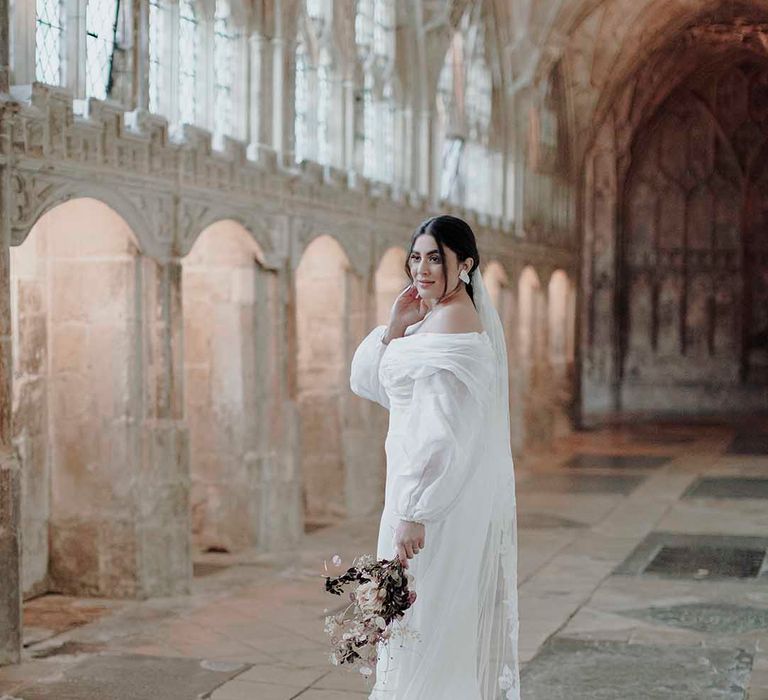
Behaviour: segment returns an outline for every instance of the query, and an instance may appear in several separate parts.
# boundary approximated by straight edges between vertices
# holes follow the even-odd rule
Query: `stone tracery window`
[[[63,52],[64,14],[61,0],[36,0],[36,80],[50,85],[61,85],[63,76]]]
[[[294,155],[296,162],[310,159],[327,165],[331,160],[329,117],[331,108],[333,85],[333,63],[329,46],[332,14],[332,0],[305,0],[303,11],[298,23],[295,54],[294,119]]]
[[[328,121],[331,98],[331,60],[327,51],[323,50],[320,54],[319,64],[317,74],[318,78],[317,83],[317,161],[324,164],[329,163],[329,126]]]
[[[194,0],[180,0],[179,7],[179,37],[178,46],[179,76],[178,80],[179,90],[179,122],[193,124],[200,122],[200,106],[197,92],[198,70],[201,40],[201,26]]]
[[[149,0],[149,9],[149,110],[154,113],[163,113],[166,106],[162,104],[163,96],[167,94],[168,87],[164,72],[167,55],[167,40],[169,36],[168,12],[169,8],[166,0]]]
[[[502,162],[501,153],[492,148],[491,139],[492,98],[493,94],[492,76],[488,63],[483,18],[476,12],[467,11],[464,16],[449,45],[438,82],[437,98],[438,128],[442,143],[440,185],[440,198],[480,211],[493,214],[500,214],[502,198],[499,189]]]
[[[395,58],[395,9],[392,0],[358,0],[355,22],[355,35],[358,56],[363,72],[363,82],[360,100],[362,104],[362,129],[358,136],[362,142],[363,172],[366,177],[392,183],[395,174],[394,149],[394,140],[396,109],[392,80]]]
[[[309,125],[309,116],[310,64],[304,40],[300,38],[298,42],[296,51],[295,78],[295,157],[297,162],[301,161],[309,149],[308,137]]]
[[[233,119],[234,105],[234,86],[236,45],[238,36],[233,25],[232,15],[229,0],[215,0],[213,57],[214,79],[214,131],[217,137],[224,135],[234,135],[234,123]]]
[[[87,0],[86,11],[86,96],[105,100],[111,87],[117,16],[119,9],[119,4],[117,0]]]

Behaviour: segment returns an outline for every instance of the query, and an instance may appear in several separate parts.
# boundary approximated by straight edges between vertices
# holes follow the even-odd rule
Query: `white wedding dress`
[[[404,337],[381,343],[386,326],[376,327],[357,348],[351,367],[351,390],[390,409],[390,420],[385,446],[387,462],[385,501],[380,523],[377,558],[395,557],[393,534],[400,518],[425,523],[425,547],[408,562],[417,599],[400,623],[420,637],[393,638],[386,647],[381,647],[371,700],[519,700],[517,647],[516,543],[514,529],[514,485],[510,455],[507,469],[499,469],[508,449],[508,411],[507,415],[507,449],[500,449],[493,396],[498,392],[494,347],[487,332],[449,333],[413,332],[419,324],[413,324]]]

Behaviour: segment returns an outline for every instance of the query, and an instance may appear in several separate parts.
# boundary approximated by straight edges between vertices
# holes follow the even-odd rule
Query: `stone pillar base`
[[[0,641],[0,665],[19,663],[22,638],[20,574],[20,554],[21,550],[20,537],[20,471],[18,462],[13,452],[0,452],[0,573]]]

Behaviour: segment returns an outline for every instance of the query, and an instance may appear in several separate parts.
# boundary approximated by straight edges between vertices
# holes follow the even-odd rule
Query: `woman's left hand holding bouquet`
[[[408,560],[412,558],[424,547],[425,541],[425,527],[423,523],[420,523],[401,519],[395,531],[394,537],[394,541],[396,552],[404,568],[408,569]]]

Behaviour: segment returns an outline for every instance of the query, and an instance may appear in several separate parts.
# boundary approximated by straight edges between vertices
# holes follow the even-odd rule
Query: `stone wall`
[[[761,108],[767,65],[761,43],[766,11],[758,5],[705,3],[697,5],[638,3],[634,10],[647,27],[664,27],[659,32],[644,35],[616,8],[603,7],[573,28],[574,38],[567,53],[569,88],[581,101],[574,150],[584,154],[582,189],[582,407],[592,420],[613,411],[656,413],[661,405],[670,413],[762,410],[766,405],[767,320],[764,314],[766,254],[762,209],[762,150],[767,131]],[[591,74],[583,61],[590,55]]]

